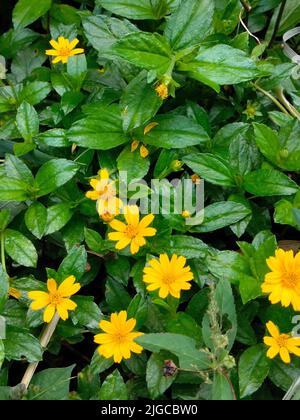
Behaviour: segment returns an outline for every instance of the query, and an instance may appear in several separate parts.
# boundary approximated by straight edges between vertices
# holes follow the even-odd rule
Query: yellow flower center
[[[169,285],[175,282],[175,278],[174,275],[170,274],[165,274],[163,277],[162,281],[167,285]]]
[[[59,55],[61,56],[65,56],[65,57],[70,55],[70,51],[71,52],[69,48],[61,48],[59,51]]]
[[[287,334],[281,334],[276,340],[280,348],[286,347],[287,343],[287,340],[291,337]]]
[[[126,236],[132,239],[137,236],[139,231],[138,226],[131,225],[129,224],[126,228],[125,235],[126,233]]]
[[[55,293],[53,293],[49,295],[50,301],[51,304],[58,305],[60,304],[62,299],[61,295],[57,292]]]
[[[285,274],[283,276],[283,281],[284,285],[288,288],[295,288],[300,282],[300,277],[299,273],[295,272],[291,271],[293,272],[285,272]]]
[[[118,344],[121,345],[119,344],[124,344],[125,340],[126,342],[127,334],[125,334],[121,332],[116,332],[113,336],[114,341]]]

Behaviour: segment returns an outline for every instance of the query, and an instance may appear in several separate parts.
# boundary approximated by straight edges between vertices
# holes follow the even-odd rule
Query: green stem
[[[283,15],[287,0],[283,0],[281,4],[279,12],[276,20],[274,29],[273,34],[269,43],[268,47],[270,48],[274,41],[275,41],[279,27],[280,27],[281,20]]]
[[[42,333],[40,340],[40,344],[43,349],[46,349],[49,343],[58,323],[59,319],[60,319],[58,313],[56,312],[52,320],[49,324],[47,324]],[[21,381],[21,384],[24,385],[24,388],[27,389],[36,370],[38,366],[39,362],[34,362],[29,364]]]
[[[2,232],[0,236],[1,236],[1,263],[4,271],[7,272],[6,266],[5,255],[4,238],[4,233]]]
[[[270,99],[285,115],[290,115],[286,108],[276,99],[273,95],[266,91],[258,85],[255,83],[251,83],[255,88],[256,89],[262,93]]]
[[[300,121],[300,114],[296,109],[288,100],[285,96],[282,88],[280,88],[277,90],[277,94],[278,98],[281,102],[289,111],[292,116],[296,118]]]

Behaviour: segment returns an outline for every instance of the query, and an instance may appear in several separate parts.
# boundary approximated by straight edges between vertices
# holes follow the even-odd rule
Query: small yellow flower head
[[[256,116],[262,116],[262,114],[259,110],[259,104],[255,102],[248,101],[247,103],[247,107],[243,113],[244,114],[247,116],[247,120],[251,120],[250,119],[254,120]]]
[[[157,122],[152,122],[148,124],[144,129],[144,135],[146,135],[153,129],[159,125]]]
[[[55,57],[52,61],[53,65],[61,61],[64,65],[68,61],[69,57],[79,54],[84,53],[84,49],[80,48],[75,48],[76,46],[79,42],[80,41],[76,38],[71,41],[70,41],[62,36],[60,36],[56,42],[53,38],[50,42],[50,44],[53,48],[54,49],[46,50],[45,54],[51,56],[55,56]]]
[[[124,223],[116,219],[115,219],[110,223],[110,227],[117,232],[111,232],[108,234],[108,238],[113,241],[117,242],[115,246],[117,250],[121,250],[125,248],[130,244],[130,250],[131,254],[136,254],[142,246],[146,245],[145,237],[151,237],[156,235],[156,229],[148,226],[154,221],[154,215],[150,214],[146,216],[140,220],[139,210],[137,206],[126,206],[124,209],[124,215],[126,223]]]
[[[34,311],[46,308],[44,312],[43,318],[45,323],[50,323],[54,316],[56,311],[62,320],[68,319],[68,311],[72,311],[76,309],[77,305],[76,303],[72,301],[69,297],[77,293],[81,287],[79,283],[75,283],[76,281],[75,276],[70,276],[61,283],[58,288],[55,279],[48,279],[47,284],[48,292],[38,291],[32,291],[28,293],[28,297],[33,301],[30,307]]]
[[[295,257],[292,250],[288,251],[284,251],[282,248],[275,251],[275,257],[271,257],[267,259],[267,264],[272,271],[266,274],[264,281],[261,287],[263,292],[269,294],[269,299],[272,304],[276,304],[280,302],[283,307],[287,307],[292,304],[294,311],[300,311],[300,253],[299,251]]]
[[[171,162],[170,167],[172,170],[176,171],[180,171],[182,169],[183,163],[183,162],[179,160],[175,160]]]
[[[22,295],[20,291],[15,288],[11,287],[10,287],[8,292],[9,296],[13,297],[18,300],[20,299]]]
[[[108,199],[110,200],[103,200],[101,199],[97,201],[97,210],[100,217],[103,221],[107,222],[111,222],[116,216],[120,214],[120,209],[122,208],[123,204],[121,200],[117,197],[112,197]]]
[[[140,147],[140,155],[142,158],[146,158],[149,154],[149,150],[142,144]],[[134,140],[131,145],[131,152],[135,152],[138,148],[140,144],[141,143],[137,140]]]
[[[182,213],[182,217],[185,218],[190,218],[191,217],[191,213],[187,210],[184,210]]]
[[[144,271],[143,281],[148,284],[147,289],[149,291],[153,291],[159,289],[159,297],[164,299],[169,295],[179,299],[181,290],[189,290],[191,286],[190,282],[194,277],[189,266],[186,266],[186,258],[182,256],[172,255],[171,259],[165,254],[160,254],[159,260],[154,258],[149,261],[149,266],[145,267],[143,273]]]
[[[300,338],[295,338],[288,334],[280,334],[279,328],[272,322],[270,320],[266,325],[267,329],[271,336],[271,337],[268,336],[264,337],[264,343],[270,347],[267,353],[267,357],[271,359],[275,358],[279,354],[281,358],[284,363],[289,364],[291,361],[290,353],[300,357]]]
[[[167,99],[169,95],[168,86],[164,83],[160,83],[155,89],[155,90],[159,97],[163,100]]]
[[[193,174],[191,177],[192,182],[197,185],[200,184],[201,180],[200,176],[196,174]]]
[[[95,178],[91,179],[90,184],[93,189],[93,190],[89,191],[86,193],[86,197],[92,200],[96,201],[101,199],[102,200],[110,200],[110,199],[115,197],[116,195],[115,183],[109,180],[109,174],[107,170],[107,169],[102,169],[98,172],[99,178]]]
[[[127,320],[127,311],[122,311],[120,312],[111,314],[110,321],[102,320],[99,324],[100,328],[105,332],[98,334],[94,337],[94,342],[101,345],[98,348],[98,353],[108,359],[113,358],[115,363],[120,363],[124,359],[129,359],[131,356],[131,352],[139,354],[143,351],[143,347],[136,343],[134,339],[144,334],[141,332],[135,332],[133,331],[136,325],[136,320],[133,318]]]

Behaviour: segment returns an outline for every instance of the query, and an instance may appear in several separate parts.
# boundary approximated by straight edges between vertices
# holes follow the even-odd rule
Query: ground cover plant
[[[300,217],[300,79],[297,32],[289,33],[300,21],[299,0],[23,0],[15,1],[1,0],[0,13],[0,394],[0,400],[140,400],[261,400],[300,399],[300,262],[299,243]]]

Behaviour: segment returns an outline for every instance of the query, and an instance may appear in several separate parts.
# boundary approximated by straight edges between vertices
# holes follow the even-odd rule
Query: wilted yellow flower
[[[18,300],[20,299],[22,295],[20,291],[15,288],[11,287],[9,287],[9,291],[8,292],[9,296],[13,297]]]
[[[136,325],[136,320],[133,318],[127,320],[127,311],[122,311],[120,312],[111,314],[110,322],[103,320],[99,323],[100,328],[105,332],[98,334],[93,338],[95,342],[100,345],[98,348],[98,353],[108,359],[113,357],[115,363],[120,363],[123,358],[128,360],[131,356],[131,352],[139,354],[143,351],[143,347],[133,341],[134,339],[142,335],[142,332],[135,332],[133,331]]]
[[[130,244],[130,250],[132,254],[136,254],[139,250],[139,248],[145,245],[146,243],[145,237],[151,237],[156,235],[156,229],[148,226],[154,221],[154,215],[150,214],[146,216],[140,220],[139,210],[137,206],[126,206],[124,209],[124,216],[127,223],[124,223],[116,219],[115,219],[110,223],[110,227],[116,231],[108,234],[108,238],[113,241],[117,241],[115,246],[117,250],[121,250],[125,248]]]
[[[69,297],[77,293],[81,287],[79,283],[75,283],[76,280],[74,276],[68,276],[57,288],[57,282],[53,279],[48,279],[47,284],[48,292],[38,291],[32,291],[28,293],[28,297],[33,301],[30,307],[33,310],[38,310],[42,309],[46,307],[43,318],[45,323],[49,323],[54,316],[56,311],[62,320],[66,320],[68,317],[68,311],[72,311],[76,309],[77,305],[76,303],[72,301]]]
[[[169,95],[168,86],[164,83],[160,83],[155,89],[155,90],[160,98],[163,100],[167,99]]]
[[[71,41],[70,41],[62,36],[60,36],[56,42],[53,38],[50,42],[50,43],[53,48],[54,49],[46,50],[45,54],[51,56],[55,56],[55,57],[52,61],[53,65],[61,61],[63,63],[67,63],[69,57],[79,54],[84,53],[84,49],[80,48],[75,48],[76,46],[79,42],[80,41],[76,38]]]
[[[177,256],[175,253],[170,260],[167,254],[160,254],[159,260],[154,258],[149,261],[149,266],[144,268],[144,272],[143,281],[148,284],[147,289],[149,291],[153,291],[159,289],[159,297],[163,299],[170,295],[176,298],[180,298],[180,294],[181,290],[189,290],[191,286],[190,282],[194,277],[189,266],[186,266],[186,258],[182,256]]]
[[[141,143],[140,149],[140,155],[142,158],[146,158],[149,154],[149,150],[142,144]],[[131,145],[131,152],[132,152],[136,151],[140,144],[140,142],[138,140],[134,140]]]
[[[272,322],[270,320],[266,325],[268,332],[270,333],[271,337],[268,336],[264,337],[264,343],[270,347],[267,353],[267,357],[271,359],[275,358],[279,354],[283,362],[287,364],[291,362],[290,353],[300,357],[300,338],[295,338],[288,334],[280,334],[279,328]]]
[[[90,180],[90,184],[93,189],[93,190],[86,192],[86,197],[90,199],[95,201],[100,199],[103,200],[107,201],[116,196],[116,192],[115,183],[109,180],[109,173],[107,169],[102,169],[98,172],[99,178],[94,178]]]
[[[288,251],[284,251],[282,248],[275,251],[275,257],[271,257],[267,259],[267,264],[272,271],[266,274],[262,288],[262,292],[270,294],[269,299],[273,305],[281,302],[283,307],[287,307],[291,304],[295,311],[300,311],[300,253],[299,251],[295,257],[292,250]]]
[[[147,124],[145,128],[144,129],[144,135],[148,134],[150,131],[159,125],[157,122],[152,122],[148,124]]]
[[[116,216],[120,214],[120,209],[122,208],[123,204],[121,200],[117,197],[112,197],[107,200],[103,200],[101,199],[97,201],[97,210],[100,217],[103,221],[107,222],[111,222]]]
[[[198,184],[200,184],[201,180],[200,176],[196,174],[193,174],[191,177],[192,182],[197,185]]]

